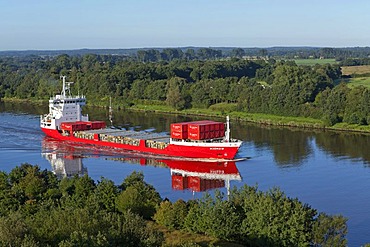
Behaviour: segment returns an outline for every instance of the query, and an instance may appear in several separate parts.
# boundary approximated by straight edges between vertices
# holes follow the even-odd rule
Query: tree
[[[190,91],[191,91],[192,101],[193,106],[200,108],[207,108],[210,106],[211,102],[210,96],[211,82],[210,80],[202,80],[192,85]]]
[[[186,203],[182,200],[178,200],[173,204],[169,201],[162,201],[153,218],[159,224],[166,227],[171,230],[178,229],[178,230],[183,228],[185,218],[187,214],[187,207]]]
[[[313,226],[312,246],[324,247],[329,246],[335,246],[342,247],[347,246],[347,241],[345,237],[347,233],[347,227],[346,223],[347,219],[342,216],[330,216],[324,213],[320,213],[315,222]]]
[[[157,80],[149,83],[147,87],[145,88],[144,92],[145,98],[153,100],[158,100],[162,101],[166,100],[166,80]]]
[[[370,94],[369,90],[362,86],[358,87],[355,87],[350,90],[347,96],[346,101],[343,121],[352,124],[358,124],[362,125],[369,124],[368,121],[369,112],[370,106]]]
[[[233,48],[230,53],[230,56],[232,57],[243,58],[241,57],[245,56],[245,52],[244,49],[240,48]]]
[[[143,174],[134,172],[129,176],[125,179],[121,186],[124,190],[117,196],[116,203],[117,210],[123,213],[129,210],[137,214],[138,214],[146,219],[150,219],[154,215],[156,208],[159,204],[161,200],[159,193],[155,189],[154,187],[146,183],[144,180]]]
[[[114,184],[114,182],[105,178],[101,178],[103,179],[98,183],[94,192],[96,196],[98,202],[102,209],[104,209],[108,211],[115,211],[115,201],[117,196],[119,192],[117,187]]]
[[[185,59],[188,60],[192,60],[196,58],[196,55],[194,49],[187,49],[184,54]]]
[[[302,204],[296,199],[287,198],[279,189],[273,189],[266,193],[259,192],[254,188],[243,187],[238,197],[233,198],[234,201],[239,199],[238,204],[242,207],[244,214],[242,225],[240,229],[240,233],[245,242],[252,243],[258,246],[306,246],[310,241],[311,235],[312,220],[316,212],[307,205]],[[240,200],[239,196],[244,199]]]
[[[29,231],[27,226],[24,220],[24,217],[18,212],[11,212],[8,216],[0,217],[0,244],[3,246],[21,246],[23,239]]]
[[[183,109],[185,105],[185,101],[183,96],[181,93],[181,87],[183,86],[184,80],[179,78],[172,78],[168,81],[167,86],[166,103],[170,106],[177,110],[181,110]]]

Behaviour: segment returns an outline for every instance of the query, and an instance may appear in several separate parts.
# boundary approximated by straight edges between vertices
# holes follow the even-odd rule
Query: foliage
[[[321,213],[295,199],[288,198],[278,188],[263,193],[255,187],[245,186],[239,189],[235,188],[231,191],[228,200],[221,192],[216,191],[214,197],[207,193],[199,200],[184,201],[179,200],[174,203],[161,199],[154,187],[146,183],[142,172],[135,172],[125,178],[120,186],[114,185],[112,181],[103,178],[97,184],[88,176],[58,179],[50,172],[40,170],[38,166],[24,164],[15,168],[9,174],[0,172],[0,205],[2,216],[0,216],[0,245],[10,246],[161,246],[164,241],[163,233],[157,229],[159,224],[170,231],[179,230],[202,234],[218,239],[255,246],[345,246],[347,230],[346,219],[341,216],[331,216]],[[182,241],[184,246],[192,246],[191,242]],[[151,222],[152,216],[158,225]]]
[[[138,173],[134,172],[129,176],[125,179],[121,186],[124,190],[116,197],[116,206],[117,210],[123,213],[129,210],[147,219],[151,219],[155,212],[157,207],[160,203],[161,199],[159,194],[154,187],[148,184],[144,181],[144,177],[142,173]]]
[[[38,166],[34,166],[27,164],[14,168],[9,174],[0,173],[0,185],[1,189],[0,198],[1,211],[0,224],[0,246],[11,246],[124,246],[159,246],[164,241],[162,233],[155,229],[140,216],[132,212],[130,207],[123,213],[119,213],[115,203],[120,188],[111,181],[103,178],[96,186],[91,178],[87,176],[57,179],[55,175],[47,171],[41,171]],[[141,188],[148,201],[152,198],[154,200],[153,205],[157,205],[160,198],[154,188],[144,182],[142,174],[134,174],[122,183],[128,188]]]
[[[315,246],[347,246],[347,241],[344,236],[347,234],[347,230],[346,219],[342,216],[338,215],[330,216],[324,213],[320,213],[315,222],[313,226],[313,230],[312,245]]]
[[[309,66],[297,66],[293,60],[247,60],[243,58],[247,53],[246,49],[230,49],[231,59],[220,60],[220,52],[206,47],[197,50],[165,49],[161,50],[151,49],[138,51],[136,60],[116,56],[88,54],[80,57],[63,55],[45,59],[36,56],[23,59],[16,57],[0,58],[0,97],[14,97],[22,99],[46,99],[60,91],[59,78],[61,74],[67,75],[70,81],[76,81],[72,94],[85,94],[90,104],[106,105],[108,96],[113,97],[113,104],[134,105],[143,100],[148,106],[162,101],[175,110],[182,110],[192,108],[217,108],[218,104],[237,104],[237,110],[241,112],[271,114],[282,116],[307,117],[323,120],[329,126],[342,122],[362,124],[368,124],[369,106],[365,104],[352,112],[353,101],[345,100],[350,92],[359,90],[337,83],[341,78],[341,68],[336,64],[317,64]],[[317,50],[317,56],[335,56],[342,53],[336,49],[324,48]],[[259,56],[263,57],[273,51],[263,49],[255,52]],[[228,112],[228,107],[224,106],[221,112]],[[29,191],[29,197],[34,192]]]
[[[297,65],[308,65],[312,66],[318,64],[335,64],[338,62],[334,59],[296,59],[294,60]]]
[[[370,78],[369,76],[367,77],[355,77],[342,80],[342,81],[346,81],[345,82],[349,88],[353,89],[353,88],[361,86],[368,88],[370,88]]]
[[[247,192],[248,196],[241,205],[243,209],[245,216],[243,220],[241,229],[245,239],[245,241],[255,243],[259,246],[306,246],[310,239],[310,234],[312,227],[312,218],[317,213],[308,206],[303,204],[296,199],[287,198],[280,190],[274,189],[266,193],[257,192],[253,190],[248,189],[243,193]]]
[[[184,224],[184,220],[188,212],[187,206],[185,202],[182,200],[178,200],[173,204],[169,201],[162,201],[154,216],[154,220],[159,224],[166,227],[171,230],[178,229],[176,230],[182,229]]]

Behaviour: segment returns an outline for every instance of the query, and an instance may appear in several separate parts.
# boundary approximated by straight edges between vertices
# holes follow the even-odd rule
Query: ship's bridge
[[[88,121],[88,115],[82,115],[82,107],[86,105],[86,100],[85,96],[71,96],[70,85],[74,83],[65,81],[66,76],[62,76],[63,82],[63,88],[61,93],[49,99],[49,114],[41,116],[41,121],[40,125],[44,128],[55,129],[59,129],[62,122],[87,121]]]

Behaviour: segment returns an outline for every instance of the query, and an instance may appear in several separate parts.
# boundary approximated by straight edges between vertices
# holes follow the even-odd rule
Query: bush
[[[133,212],[138,214],[146,219],[150,219],[154,214],[156,210],[156,207],[160,204],[161,200],[159,193],[155,189],[154,187],[144,182],[142,173],[137,173],[135,172],[126,178],[121,186],[124,190],[117,196],[116,201],[116,206],[119,211],[123,213],[130,209]]]
[[[161,203],[154,216],[154,220],[159,224],[166,227],[171,230],[178,229],[182,229],[184,224],[184,219],[186,218],[187,212],[187,208],[186,204],[183,200],[179,200],[172,204],[172,203],[168,201],[164,201]]]

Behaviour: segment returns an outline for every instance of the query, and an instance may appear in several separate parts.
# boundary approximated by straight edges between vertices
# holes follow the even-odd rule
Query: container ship
[[[144,155],[137,153],[133,154],[127,153],[123,156],[116,156],[116,152],[110,152],[104,159],[144,166],[149,166],[169,168],[171,176],[171,186],[173,190],[189,190],[193,192],[201,192],[218,188],[226,188],[229,195],[231,181],[241,181],[242,179],[237,167],[235,161],[222,161],[206,162],[190,160],[176,159],[158,159],[148,158]],[[45,136],[42,142],[42,156],[50,162],[53,171],[59,178],[68,177],[72,177],[76,175],[82,176],[88,173],[87,169],[83,164],[83,159],[86,158],[100,157],[96,153],[82,145],[78,147],[56,139]]]
[[[226,123],[211,121],[207,120],[199,121],[176,123],[172,123],[170,127],[170,134],[153,133],[142,131],[136,131],[121,129],[107,128],[105,121],[89,121],[89,115],[82,115],[82,109],[86,102],[85,96],[71,96],[70,87],[73,82],[66,82],[66,77],[62,76],[63,85],[61,93],[49,99],[49,113],[40,116],[40,126],[42,130],[46,135],[60,140],[78,143],[97,145],[114,148],[134,151],[163,156],[188,158],[197,159],[207,159],[230,160],[234,159],[242,142],[241,141],[230,137],[230,128],[229,117],[226,118]]]

